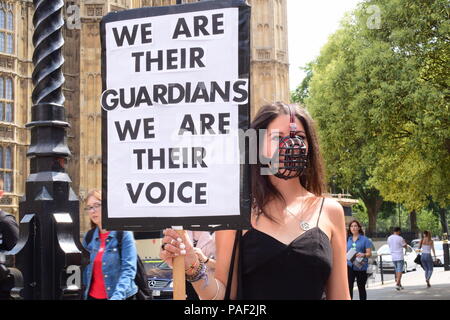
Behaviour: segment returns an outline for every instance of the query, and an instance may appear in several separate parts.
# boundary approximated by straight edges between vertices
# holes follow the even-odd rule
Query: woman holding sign
[[[252,165],[252,193],[254,201],[250,230],[236,232],[229,230],[216,232],[216,270],[214,274],[208,273],[205,265],[200,262],[193,249],[192,242],[185,234],[181,237],[172,229],[164,230],[161,258],[171,264],[174,256],[185,255],[186,278],[191,281],[201,299],[303,299],[307,300],[324,299],[349,299],[346,257],[346,232],[343,209],[337,202],[322,195],[325,189],[323,166],[313,121],[307,111],[298,106],[276,103],[262,107],[257,114],[251,126],[255,130],[266,130],[263,143],[258,143],[260,155],[272,160],[269,167],[273,174],[264,174],[264,167],[262,163]]]

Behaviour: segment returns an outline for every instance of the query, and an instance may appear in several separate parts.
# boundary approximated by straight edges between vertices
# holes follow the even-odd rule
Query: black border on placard
[[[173,226],[180,226],[188,230],[200,230],[247,229],[251,226],[250,222],[251,202],[251,182],[250,167],[249,163],[241,164],[240,173],[240,215],[229,216],[179,217],[162,218],[158,217],[134,218],[108,218],[107,194],[108,186],[107,178],[108,174],[107,160],[108,160],[107,112],[102,108],[102,221],[103,227],[109,230],[125,230],[145,232],[161,230]],[[250,26],[251,8],[245,0],[216,0],[214,1],[204,1],[193,3],[169,6],[155,7],[147,7],[117,12],[112,12],[103,17],[100,23],[101,49],[102,91],[106,91],[106,23],[146,17],[193,12],[235,7],[239,9],[239,79],[248,79],[248,99],[247,104],[239,105],[239,129],[247,130],[250,126]],[[245,159],[247,159],[249,145],[240,139],[240,150],[245,149]]]

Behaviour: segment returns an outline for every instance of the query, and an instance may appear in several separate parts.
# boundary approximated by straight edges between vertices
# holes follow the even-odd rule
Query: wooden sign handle
[[[173,300],[186,300],[186,293],[185,270],[185,260],[184,256],[179,256],[174,258],[173,263]],[[181,237],[185,232],[182,227],[172,227],[172,229],[176,230]]]

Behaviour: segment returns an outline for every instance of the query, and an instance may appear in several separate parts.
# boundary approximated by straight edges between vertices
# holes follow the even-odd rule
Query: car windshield
[[[159,266],[158,264],[158,268],[161,269],[166,270],[170,270],[171,268],[167,263],[163,261]]]

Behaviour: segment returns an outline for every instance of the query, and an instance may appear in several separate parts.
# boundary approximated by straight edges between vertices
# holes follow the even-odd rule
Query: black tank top
[[[316,226],[304,232],[288,245],[281,242],[267,234],[252,228],[241,238],[239,271],[238,299],[249,300],[267,299],[276,300],[319,300],[324,298],[324,289],[332,269],[332,248],[328,237],[318,226],[324,200],[323,198]]]

